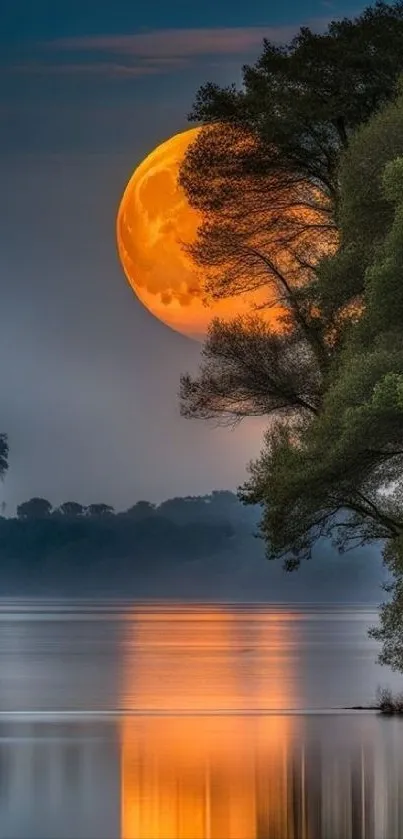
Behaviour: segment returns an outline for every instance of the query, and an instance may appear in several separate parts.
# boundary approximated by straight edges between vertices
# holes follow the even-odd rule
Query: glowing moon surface
[[[257,296],[244,295],[213,302],[207,307],[204,301],[203,276],[183,247],[183,242],[190,243],[195,240],[198,226],[201,222],[201,215],[190,206],[184,192],[178,183],[179,168],[188,147],[195,139],[200,129],[196,128],[179,133],[163,143],[147,156],[134,172],[123,194],[117,217],[117,241],[119,257],[129,283],[144,306],[159,319],[170,327],[192,338],[202,339],[213,317],[228,319],[251,312],[251,303]]]

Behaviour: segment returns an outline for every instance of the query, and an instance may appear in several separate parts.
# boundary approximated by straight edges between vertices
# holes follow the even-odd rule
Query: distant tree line
[[[26,521],[51,518],[56,519],[75,519],[79,518],[94,519],[107,516],[112,516],[116,519],[129,518],[136,521],[147,519],[166,518],[179,525],[201,521],[206,523],[220,521],[254,521],[258,518],[241,504],[236,494],[227,490],[216,490],[211,493],[201,496],[174,497],[157,504],[144,500],[140,500],[122,512],[116,512],[113,506],[105,503],[92,503],[84,505],[75,501],[66,501],[58,506],[53,506],[48,499],[41,497],[34,497],[17,505],[17,520]]]

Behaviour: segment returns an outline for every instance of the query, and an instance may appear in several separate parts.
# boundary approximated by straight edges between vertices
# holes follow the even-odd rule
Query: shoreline
[[[384,710],[375,705],[366,705],[368,706],[360,705],[343,708],[343,710],[350,711],[375,711],[381,716],[393,717],[394,716],[403,716],[403,710]]]
[[[380,713],[385,713],[380,710],[378,706],[374,705],[357,705],[355,706],[348,706],[343,708],[343,710],[354,711],[352,710],[367,711],[377,711]]]

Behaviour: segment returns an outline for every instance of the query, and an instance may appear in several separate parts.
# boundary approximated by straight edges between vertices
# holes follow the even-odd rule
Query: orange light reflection
[[[121,729],[121,839],[242,839],[259,839],[263,824],[272,836],[289,837],[288,826],[291,822],[287,789],[287,761],[294,724],[292,716],[255,714],[260,709],[293,707],[293,673],[280,652],[284,644],[292,643],[291,622],[261,614],[252,617],[229,609],[203,609],[190,613],[179,610],[169,613],[141,612],[127,623],[122,700],[124,707],[144,711],[144,717],[124,716]]]

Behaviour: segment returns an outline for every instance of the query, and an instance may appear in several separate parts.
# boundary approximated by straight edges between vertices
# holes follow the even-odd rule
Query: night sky
[[[204,0],[200,5],[184,0],[26,0],[2,0],[0,27],[0,266],[1,300],[0,429],[9,433],[10,469],[1,493],[10,514],[22,499],[42,494],[56,504],[72,499],[85,503],[105,501],[121,509],[143,497],[158,501],[176,494],[197,494],[224,487],[234,488],[244,479],[246,462],[258,453],[264,422],[247,422],[234,432],[180,419],[177,396],[180,372],[197,369],[199,347],[155,320],[138,302],[119,265],[115,242],[115,217],[122,191],[134,168],[148,152],[169,136],[188,127],[187,116],[199,85],[209,80],[225,83],[239,81],[242,64],[258,57],[263,36],[287,41],[304,22],[321,30],[331,18],[359,13],[366,3],[301,0],[285,3],[256,1],[236,4],[231,0]]]

